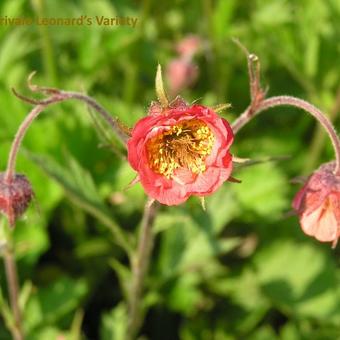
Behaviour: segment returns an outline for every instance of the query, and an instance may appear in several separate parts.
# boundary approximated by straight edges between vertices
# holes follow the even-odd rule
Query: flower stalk
[[[15,172],[15,168],[17,156],[21,143],[29,127],[32,123],[35,118],[45,109],[45,105],[37,105],[25,118],[23,122],[21,123],[12,143],[8,158],[7,167],[5,174],[5,183],[10,183],[13,179]]]
[[[268,109],[279,106],[293,106],[301,109],[313,116],[321,125],[327,133],[332,143],[335,155],[336,164],[334,170],[334,174],[340,176],[340,140],[329,118],[321,111],[313,105],[306,101],[295,97],[283,95],[284,96],[276,96],[265,99],[266,91],[263,90],[260,85],[260,64],[257,57],[253,54],[250,54],[237,40],[236,42],[247,55],[250,84],[251,103],[243,113],[233,122],[231,126],[234,133],[235,134],[251,120],[260,113]]]
[[[129,130],[122,125],[118,120],[114,118],[97,102],[93,98],[81,93],[61,90],[53,88],[40,87],[31,83],[34,72],[28,77],[28,86],[32,92],[40,92],[49,95],[46,99],[38,100],[26,97],[18,93],[13,89],[14,94],[20,99],[35,106],[26,117],[20,126],[14,138],[9,155],[5,178],[5,183],[10,183],[13,179],[18,151],[19,151],[22,141],[28,129],[33,122],[39,115],[43,111],[49,106],[58,103],[71,99],[75,99],[83,102],[100,114],[102,117],[112,128],[121,142],[125,145],[129,135]]]
[[[14,320],[14,324],[11,326],[11,330],[12,336],[14,340],[23,340],[24,336],[22,324],[22,319],[21,312],[19,304],[19,287],[17,269],[15,260],[13,250],[11,246],[7,245],[3,255],[4,260],[6,277],[9,294],[11,308]]]
[[[126,340],[133,340],[136,336],[143,320],[142,299],[142,295],[146,276],[148,271],[153,245],[153,233],[152,228],[159,205],[151,199],[149,199],[146,204],[144,210],[143,218],[141,223],[140,232],[136,253],[131,262],[132,272],[132,279],[131,288],[129,293],[128,310],[128,320]]]
[[[14,340],[24,340],[24,335],[22,323],[22,313],[19,301],[19,286],[17,269],[12,236],[12,230],[8,226],[4,220],[3,220],[0,226],[0,235],[1,243],[0,250],[4,263],[5,274],[9,299],[9,306],[1,301],[1,313],[4,319],[4,321]]]

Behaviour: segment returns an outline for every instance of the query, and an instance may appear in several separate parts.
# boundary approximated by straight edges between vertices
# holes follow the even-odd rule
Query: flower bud
[[[177,44],[176,49],[179,54],[182,58],[188,59],[192,59],[195,54],[199,51],[202,45],[202,41],[200,37],[195,35],[188,35],[179,42]]]
[[[190,61],[183,59],[179,58],[171,61],[167,67],[166,72],[166,76],[169,87],[170,93],[174,96],[176,95],[184,89],[194,84],[198,76],[198,67]]]
[[[303,187],[294,198],[293,205],[294,210],[298,213],[302,229],[307,235],[312,236],[322,242],[332,242],[334,248],[340,236],[340,177],[334,174],[335,162],[330,162],[323,165],[311,175]]]
[[[29,204],[33,197],[33,191],[30,183],[24,175],[19,174],[15,174],[14,178],[9,181],[5,181],[5,173],[0,173],[0,212],[7,216],[10,226],[14,226],[15,222],[26,210]]]

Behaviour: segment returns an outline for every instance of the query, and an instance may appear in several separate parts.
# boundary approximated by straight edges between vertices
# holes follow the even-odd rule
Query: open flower
[[[132,131],[132,135],[128,142],[128,159],[131,165],[138,173],[138,178],[149,196],[163,204],[170,205],[177,205],[187,200],[190,195],[203,196],[209,195],[218,189],[224,181],[228,179],[232,170],[232,158],[229,149],[233,141],[233,132],[228,122],[220,117],[210,108],[200,105],[188,106],[183,100],[178,99],[166,109],[162,109],[158,103],[154,103],[150,109],[150,115],[138,121]]]
[[[318,240],[324,242],[333,242],[334,248],[340,236],[340,178],[333,173],[335,166],[335,162],[330,162],[323,165],[311,175],[301,190],[296,195],[293,202],[293,207],[299,215],[301,227],[306,234],[314,237]]]

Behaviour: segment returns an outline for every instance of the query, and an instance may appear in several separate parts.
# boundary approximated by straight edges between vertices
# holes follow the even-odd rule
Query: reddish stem
[[[14,91],[15,95],[26,102],[36,104],[36,105],[20,125],[12,143],[9,155],[5,177],[5,182],[10,183],[13,179],[15,171],[15,166],[18,152],[22,141],[29,127],[37,116],[48,106],[71,99],[76,99],[84,102],[98,112],[112,128],[124,145],[129,137],[119,122],[115,119],[98,103],[92,98],[81,93],[64,91],[55,89],[47,89],[42,88],[43,90],[50,91],[51,97],[39,101],[39,100],[30,99],[23,96]]]
[[[21,124],[14,138],[9,155],[5,177],[5,183],[10,183],[13,179],[15,172],[15,167],[18,151],[24,136],[25,136],[27,130],[35,118],[44,110],[45,106],[43,105],[38,105],[33,108],[31,112],[26,116],[24,120]]]
[[[336,166],[334,172],[335,175],[340,175],[340,141],[334,128],[330,120],[317,108],[313,105],[301,99],[289,96],[276,96],[264,100],[259,102],[255,108],[250,105],[236,120],[232,125],[232,129],[235,134],[255,116],[265,110],[278,106],[293,106],[301,109],[312,115],[324,128],[329,136],[331,140],[334,149],[336,160]]]

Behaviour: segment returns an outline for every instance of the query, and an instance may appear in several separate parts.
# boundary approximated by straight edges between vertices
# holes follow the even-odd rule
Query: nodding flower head
[[[219,116],[210,108],[200,105],[189,106],[182,99],[177,99],[169,107],[162,109],[160,105],[155,103],[150,107],[149,116],[141,119],[137,123],[132,131],[132,135],[128,142],[128,159],[130,164],[138,173],[139,180],[147,193],[150,197],[166,205],[177,205],[187,200],[190,195],[194,195],[203,197],[216,191],[230,176],[232,169],[232,158],[229,149],[233,141],[233,132],[228,122]]]
[[[301,226],[305,234],[313,237],[322,242],[332,242],[334,248],[340,236],[340,177],[334,174],[335,162],[330,162],[323,165],[311,175],[301,190],[296,195],[293,202],[293,207],[299,216]]]
[[[10,180],[6,180],[5,173],[0,173],[0,212],[5,215],[8,219],[10,226],[14,226],[16,221],[26,210],[33,197],[33,193],[32,188],[30,183],[24,175],[19,174],[15,174]]]

